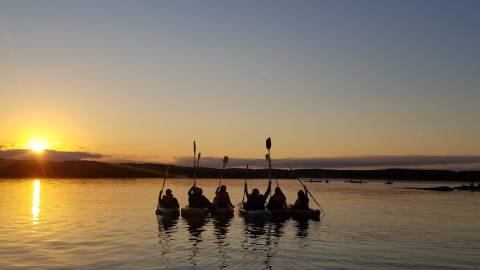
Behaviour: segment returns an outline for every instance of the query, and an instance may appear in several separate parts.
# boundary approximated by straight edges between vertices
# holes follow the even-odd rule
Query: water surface
[[[1,179],[0,187],[0,269],[270,269],[478,269],[480,264],[480,194],[466,191],[442,192],[400,189],[406,186],[422,187],[435,185],[435,183],[397,183],[387,186],[381,181],[371,181],[365,184],[353,184],[334,179],[331,183],[307,183],[327,212],[321,221],[248,222],[237,215],[231,219],[211,219],[192,221],[181,218],[169,220],[157,217],[154,213],[161,179],[95,179],[81,180],[27,179],[19,180]],[[186,193],[192,182],[187,178],[167,182],[167,187],[172,189],[182,205],[186,203]],[[226,180],[233,202],[242,201],[243,180]],[[281,180],[280,184],[291,203],[300,186],[295,180]],[[208,198],[212,198],[217,180],[199,180]],[[249,183],[265,191],[266,180],[254,180]]]

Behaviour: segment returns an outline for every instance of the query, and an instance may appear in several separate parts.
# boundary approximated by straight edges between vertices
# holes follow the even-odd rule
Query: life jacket
[[[262,210],[265,208],[265,204],[266,198],[262,195],[255,196],[251,195],[250,196],[247,201],[246,208],[248,210]]]
[[[225,208],[230,206],[230,200],[228,192],[218,192],[215,198],[213,203],[215,207]]]
[[[300,209],[309,209],[309,201],[308,197],[304,196],[305,197],[298,197],[296,201],[295,202],[294,207]]]
[[[169,197],[165,195],[164,195],[161,200],[160,202],[160,206],[163,208],[169,209],[178,208],[179,206],[178,202],[176,198],[172,196],[173,197]]]
[[[274,194],[270,199],[268,204],[267,205],[268,208],[271,209],[281,209],[286,208],[286,199],[284,195],[282,194]]]
[[[195,194],[191,194],[189,197],[189,207],[196,208],[206,208],[210,207],[210,201],[203,195]]]

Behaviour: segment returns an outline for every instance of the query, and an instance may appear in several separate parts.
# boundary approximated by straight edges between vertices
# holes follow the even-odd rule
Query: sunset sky
[[[236,1],[11,1],[0,1],[0,146],[4,151],[26,148],[33,138],[46,141],[50,150],[99,153],[107,160],[169,161],[190,155],[192,140],[197,140],[199,149],[205,157],[231,156],[241,158],[262,158],[265,153],[264,140],[271,135],[273,141],[272,158],[295,158],[426,155],[431,156],[480,156],[480,1],[293,1]]]

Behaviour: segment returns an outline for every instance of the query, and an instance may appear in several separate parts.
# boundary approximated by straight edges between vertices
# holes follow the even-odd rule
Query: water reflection
[[[190,217],[188,218],[183,218],[186,220],[188,229],[190,236],[189,240],[191,241],[192,245],[192,253],[193,254],[188,257],[188,261],[191,263],[193,268],[196,268],[197,264],[196,257],[199,252],[199,245],[202,241],[202,237],[201,235],[203,231],[205,231],[204,227],[207,222],[207,219],[203,217]]]
[[[158,215],[157,217],[159,232],[159,236],[164,236],[171,237],[173,233],[175,233],[177,229],[178,217],[178,216],[171,217]]]
[[[264,269],[272,269],[272,261],[274,257],[275,251],[277,249],[280,242],[280,238],[284,235],[285,225],[289,221],[285,219],[271,220],[264,220],[266,219],[255,220],[244,218],[244,231],[245,239],[242,243],[243,250],[245,250],[255,258],[263,258]]]
[[[157,217],[158,225],[158,230],[159,244],[162,249],[161,255],[168,265],[169,261],[165,256],[171,252],[171,242],[175,240],[175,234],[177,231],[178,216],[171,217],[158,215]]]
[[[307,238],[308,236],[309,224],[309,220],[296,220],[296,225],[295,223],[296,231],[296,236],[300,238]]]
[[[230,257],[225,249],[230,245],[226,242],[226,237],[229,232],[229,228],[231,224],[232,217],[226,217],[218,216],[213,219],[214,230],[214,234],[217,240],[216,243],[217,244],[220,257],[220,262],[219,269],[225,269],[229,266],[228,261]]]
[[[33,183],[33,187],[32,206],[32,210],[31,208],[32,214],[32,223],[35,225],[39,224],[38,223],[40,211],[40,186],[41,184],[39,179],[35,179]]]

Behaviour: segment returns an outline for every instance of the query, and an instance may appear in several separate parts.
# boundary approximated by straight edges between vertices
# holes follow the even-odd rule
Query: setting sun
[[[27,148],[37,153],[41,153],[50,146],[46,139],[42,138],[32,138],[28,141]]]

